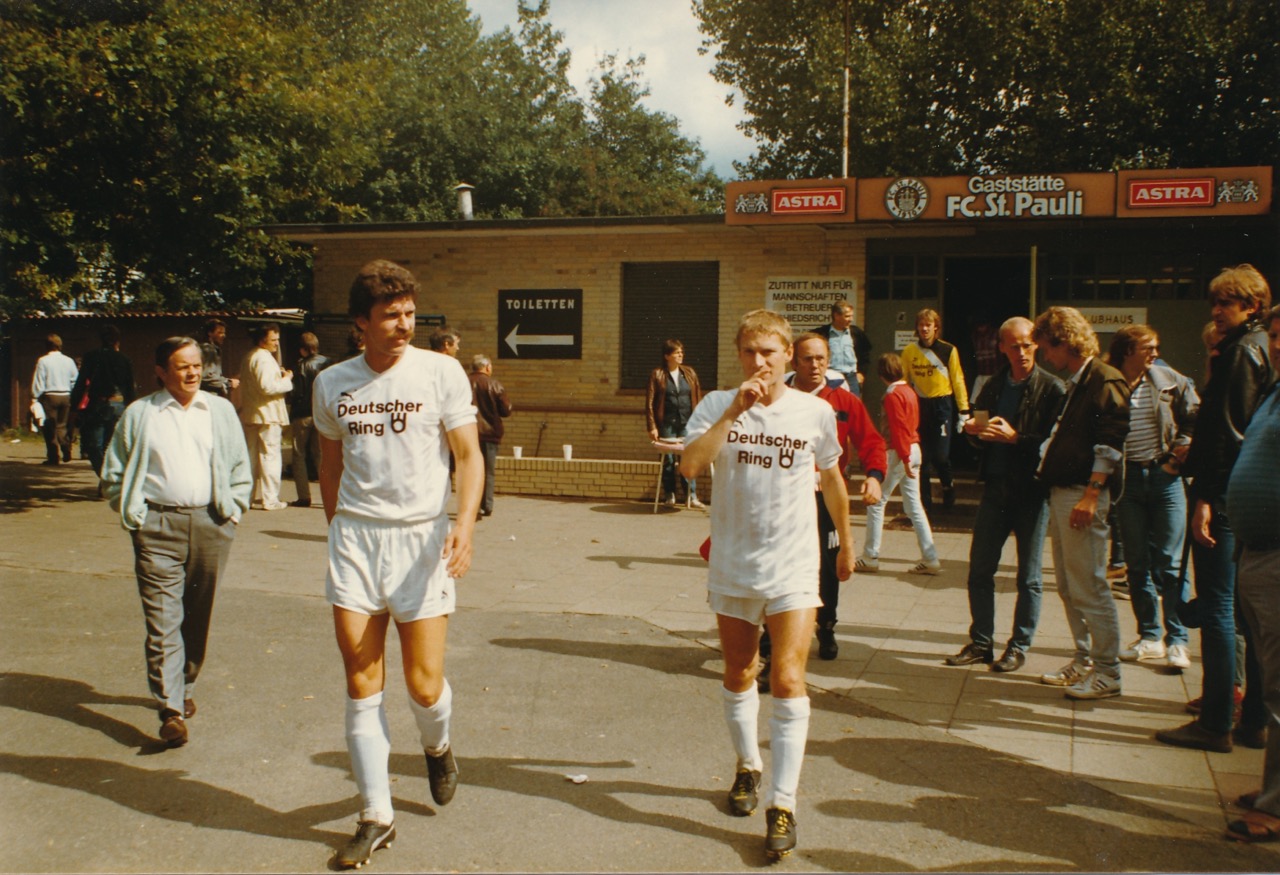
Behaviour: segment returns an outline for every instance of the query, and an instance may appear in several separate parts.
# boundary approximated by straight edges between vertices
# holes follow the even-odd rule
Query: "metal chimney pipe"
[[[465,183],[461,183],[453,188],[457,195],[457,206],[459,218],[464,221],[470,221],[474,219],[471,193],[474,189],[474,186]]]

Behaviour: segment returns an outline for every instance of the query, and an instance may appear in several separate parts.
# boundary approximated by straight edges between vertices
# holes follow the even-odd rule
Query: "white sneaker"
[[[1042,674],[1041,682],[1048,685],[1068,687],[1077,684],[1086,679],[1092,671],[1092,665],[1073,662],[1067,664],[1054,673]]]
[[[1080,700],[1092,700],[1118,696],[1121,692],[1120,679],[1102,675],[1094,670],[1078,683],[1068,687],[1065,691],[1065,697]]]
[[[930,563],[923,560],[907,571],[912,574],[937,575],[940,571],[941,566],[939,561],[935,560],[934,562]]]
[[[1167,651],[1167,663],[1170,667],[1178,669],[1185,669],[1190,668],[1191,664],[1188,645],[1175,643],[1168,646]]]
[[[1166,647],[1161,640],[1138,639],[1120,653],[1120,659],[1131,662],[1138,661],[1151,661],[1162,660],[1166,658]]]
[[[667,506],[676,506],[677,503],[675,494],[670,494],[667,498],[663,503]]]
[[[696,496],[690,496],[688,506],[695,509],[703,509],[707,506],[701,501]]]
[[[855,563],[855,572],[874,573],[878,571],[880,567],[878,560],[859,557]]]

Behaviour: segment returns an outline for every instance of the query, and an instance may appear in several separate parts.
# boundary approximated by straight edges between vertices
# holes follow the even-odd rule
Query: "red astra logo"
[[[788,189],[771,191],[772,205],[771,213],[775,215],[827,213],[845,213],[846,192],[844,188],[823,188],[821,189]]]
[[[1204,178],[1150,179],[1130,180],[1128,184],[1128,208],[1211,207],[1215,204],[1215,180],[1209,177]]]

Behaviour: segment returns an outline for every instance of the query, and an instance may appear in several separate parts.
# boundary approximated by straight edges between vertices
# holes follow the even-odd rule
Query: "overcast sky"
[[[644,75],[652,92],[645,106],[677,117],[683,134],[700,142],[709,163],[725,179],[737,178],[731,162],[745,159],[753,152],[751,142],[734,126],[743,118],[737,106],[728,108],[723,101],[729,89],[711,78],[712,57],[697,54],[702,39],[689,0],[551,0],[549,18],[554,28],[564,33],[564,46],[572,52],[571,82],[585,100],[588,80],[600,56],[616,52],[620,59],[645,55]],[[467,0],[471,9],[481,20],[484,33],[493,33],[507,26],[517,31],[517,0]]]

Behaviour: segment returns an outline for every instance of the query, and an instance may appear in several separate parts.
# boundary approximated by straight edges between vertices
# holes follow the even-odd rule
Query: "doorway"
[[[975,352],[975,329],[985,321],[993,332],[1009,317],[1028,314],[1030,303],[1030,280],[1031,262],[1029,257],[973,257],[949,256],[945,259],[944,272],[943,310],[944,339],[957,346],[971,403],[976,379],[980,373]],[[978,459],[977,453],[967,440],[953,440],[951,454],[953,464],[957,469],[969,471],[976,470]]]
[[[966,378],[966,388],[971,388],[977,373],[972,330],[986,319],[996,330],[1008,317],[1020,315],[1034,318],[1034,314],[1029,314],[1031,261],[1028,256],[974,257],[948,256],[945,261],[943,303],[944,339],[957,346]]]

